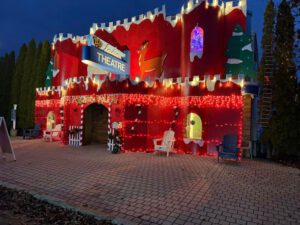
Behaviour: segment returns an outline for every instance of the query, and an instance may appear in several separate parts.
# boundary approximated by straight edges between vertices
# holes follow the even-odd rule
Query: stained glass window
[[[197,26],[193,29],[193,30],[191,34],[190,52],[190,60],[193,61],[194,61],[195,57],[197,56],[199,59],[202,58],[204,46],[204,30],[201,28]]]

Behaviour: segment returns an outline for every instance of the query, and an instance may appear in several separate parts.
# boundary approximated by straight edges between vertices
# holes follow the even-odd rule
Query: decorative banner
[[[16,158],[13,149],[11,145],[10,139],[7,128],[5,121],[3,117],[0,117],[0,148],[1,148],[3,153],[13,154],[12,155],[14,160],[16,160]]]
[[[138,51],[139,58],[138,61],[142,79],[146,78],[145,77],[145,74],[148,73],[154,72],[156,77],[160,77],[163,71],[164,63],[166,59],[167,55],[166,53],[160,56],[145,60],[148,49],[149,42],[145,41],[142,45]]]
[[[126,52],[126,61],[120,59],[100,49],[93,46],[83,46],[82,49],[82,62],[88,65],[114,74],[125,75],[129,74],[129,65],[128,61],[129,57],[129,52]]]

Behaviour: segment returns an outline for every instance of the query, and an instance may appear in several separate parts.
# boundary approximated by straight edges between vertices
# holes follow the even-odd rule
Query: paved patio
[[[59,199],[70,205],[95,212],[99,214],[128,221],[128,224],[233,224],[300,224],[300,170],[262,161],[255,161],[245,160],[239,165],[232,163],[223,163],[217,164],[214,159],[184,155],[172,155],[168,159],[163,155],[157,155],[142,153],[130,153],[114,155],[107,152],[104,146],[88,146],[76,149],[55,143],[46,143],[40,140],[23,141],[18,139],[13,141],[18,162],[0,161],[0,182],[10,184],[25,189],[29,191]]]

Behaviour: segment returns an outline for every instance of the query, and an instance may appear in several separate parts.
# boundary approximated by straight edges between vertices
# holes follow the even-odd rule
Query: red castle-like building
[[[154,151],[153,139],[162,137],[165,130],[172,129],[175,133],[175,150],[179,153],[206,153],[211,151],[217,143],[220,143],[224,134],[233,133],[238,135],[240,146],[242,142],[244,124],[245,92],[249,76],[242,70],[238,73],[226,74],[226,63],[233,62],[226,53],[231,37],[245,35],[247,23],[246,0],[223,1],[219,0],[190,0],[176,16],[167,16],[164,7],[133,18],[106,24],[93,24],[88,35],[84,36],[60,35],[54,37],[52,45],[52,60],[47,76],[46,87],[37,89],[35,109],[35,122],[40,124],[43,130],[54,128],[58,124],[62,124],[62,134],[61,141],[65,144],[80,146],[95,142],[108,144],[108,134],[117,128],[123,141],[121,149],[125,151],[143,152]],[[236,26],[243,28],[240,32],[235,31]]]

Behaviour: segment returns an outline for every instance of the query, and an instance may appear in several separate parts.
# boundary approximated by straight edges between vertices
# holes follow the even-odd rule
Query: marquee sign
[[[129,63],[124,60],[118,58],[114,56],[109,54],[104,51],[93,46],[83,46],[82,53],[82,62],[88,65],[110,72],[114,74],[123,75],[128,75],[129,73]]]
[[[116,57],[120,59],[124,58],[126,57],[125,53],[124,53],[115,47],[109,44],[103,40],[98,37],[94,35],[88,35],[87,37],[88,45],[91,46],[95,46],[95,47],[100,49],[107,53]]]
[[[123,75],[129,75],[129,51],[123,52],[111,45],[99,38],[93,35],[88,35],[88,46],[83,46],[82,53],[82,62],[86,64],[114,74]]]

